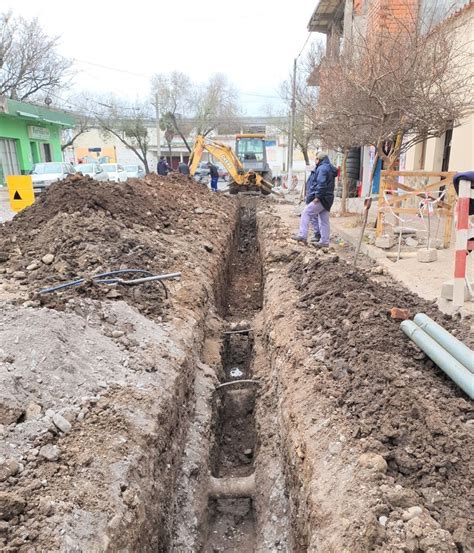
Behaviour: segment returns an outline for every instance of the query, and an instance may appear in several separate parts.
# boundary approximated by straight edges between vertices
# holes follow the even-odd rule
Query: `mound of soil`
[[[81,289],[70,289],[59,294],[36,295],[41,288],[52,286],[81,277],[88,279],[98,273],[127,268],[138,268],[154,273],[181,272],[188,277],[195,269],[201,257],[215,254],[216,236],[228,221],[227,214],[231,199],[211,192],[205,187],[184,176],[176,175],[165,178],[151,175],[142,180],[132,180],[125,184],[111,182],[99,183],[87,177],[80,178],[76,176],[50,186],[31,207],[20,213],[0,230],[0,271],[4,273],[7,283],[3,286],[17,298],[34,300],[33,305],[42,304],[59,309],[67,298],[80,293],[93,298],[119,298],[132,303],[149,316],[157,317],[163,315],[166,305],[163,288],[155,283],[143,285],[139,289],[92,285],[89,280]]]
[[[341,424],[348,427],[348,433],[368,451],[382,455],[388,463],[387,475],[393,482],[417,493],[419,502],[440,525],[451,533],[460,551],[473,551],[472,503],[474,443],[473,438],[474,407],[465,394],[413,343],[400,331],[399,322],[390,318],[391,307],[407,308],[412,316],[419,312],[424,312],[472,346],[466,326],[442,314],[431,304],[391,282],[380,283],[367,271],[356,270],[336,255],[323,253],[316,257],[298,256],[290,265],[290,272],[300,293],[298,306],[304,323],[299,330],[305,335],[305,343],[314,361],[313,374],[308,377],[308,385],[314,389],[314,396],[330,401],[341,418]],[[393,497],[386,497],[387,515],[399,506]],[[386,532],[396,531],[396,526],[391,527],[389,521]]]

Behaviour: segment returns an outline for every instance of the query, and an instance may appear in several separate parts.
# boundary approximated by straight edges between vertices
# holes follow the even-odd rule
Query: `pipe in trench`
[[[474,399],[474,375],[463,365],[449,353],[414,322],[410,320],[406,320],[401,323],[400,327],[406,335],[420,347],[432,360],[441,369],[472,399]]]
[[[456,338],[424,313],[418,313],[413,320],[418,326],[439,344],[472,373],[474,373],[474,351],[473,351],[463,343]]]
[[[209,483],[209,496],[216,499],[223,498],[253,498],[255,495],[255,475],[252,474],[246,477],[237,477],[217,478],[210,476]]]

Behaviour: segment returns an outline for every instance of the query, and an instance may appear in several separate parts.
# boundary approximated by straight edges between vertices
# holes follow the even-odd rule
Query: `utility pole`
[[[288,191],[290,190],[292,185],[293,171],[293,160],[294,138],[295,115],[296,109],[296,83],[297,59],[295,57],[293,67],[292,91],[290,110],[289,132],[288,143],[288,160],[287,164],[288,170],[288,177],[287,181]]]
[[[161,156],[161,138],[160,119],[159,100],[159,96],[158,92],[156,92],[155,97],[155,101],[156,123],[156,128],[157,150],[157,160],[158,162]]]

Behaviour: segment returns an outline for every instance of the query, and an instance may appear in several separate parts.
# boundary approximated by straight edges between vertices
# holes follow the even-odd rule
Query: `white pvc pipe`
[[[423,313],[418,313],[413,319],[415,323],[437,342],[472,373],[474,373],[474,351],[472,350],[425,314]]]
[[[417,324],[410,320],[406,320],[401,323],[400,327],[407,336],[412,340],[431,358],[433,362],[449,376],[471,399],[474,399],[474,375],[423,330]]]

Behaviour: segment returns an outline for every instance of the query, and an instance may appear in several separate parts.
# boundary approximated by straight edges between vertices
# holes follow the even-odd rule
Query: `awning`
[[[31,118],[32,119],[36,119],[36,120],[40,118],[39,116],[34,114],[25,112],[18,110],[17,109],[17,114],[23,117]]]
[[[327,34],[329,29],[332,24],[342,22],[344,13],[345,0],[320,0],[314,11],[308,24],[308,32],[319,32]]]

